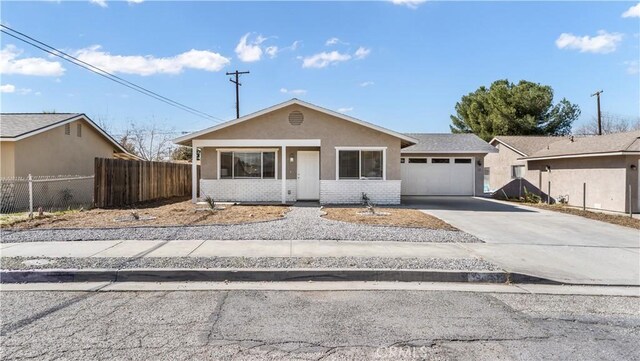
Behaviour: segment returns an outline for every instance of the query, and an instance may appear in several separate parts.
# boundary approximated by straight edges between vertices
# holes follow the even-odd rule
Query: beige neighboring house
[[[500,176],[495,178],[499,180],[505,169],[512,170],[515,166],[525,165],[519,175],[545,193],[550,193],[552,199],[563,199],[570,205],[594,209],[621,212],[640,212],[640,184],[638,174],[640,166],[640,131],[636,131],[598,136],[547,138],[548,144],[539,147],[544,142],[539,139],[531,139],[538,149],[514,158],[512,153],[519,145],[508,137],[497,137],[490,143],[498,146],[499,153],[487,155],[485,161],[491,175],[495,172]],[[513,137],[526,143],[525,137]]]
[[[514,180],[522,178],[539,187],[536,172],[527,170],[526,162],[523,158],[531,155],[545,148],[550,144],[559,140],[561,137],[545,136],[499,136],[492,139],[489,144],[497,149],[497,152],[489,154],[484,158],[485,164],[484,174],[485,184],[485,190],[491,192],[498,190]]]
[[[296,99],[293,99],[248,115],[176,139],[175,143],[193,147],[194,159],[197,149],[201,148],[201,167],[200,194],[193,193],[193,200],[207,196],[219,201],[264,202],[293,202],[299,200],[316,200],[322,203],[360,203],[364,192],[377,204],[400,204],[402,194],[425,195],[447,194],[474,195],[482,186],[482,158],[494,149],[475,136],[462,135],[403,134]]]
[[[0,118],[0,177],[5,178],[10,177],[45,176],[73,175],[88,176],[94,174],[94,157],[134,159],[138,158],[129,153],[116,141],[84,114],[74,113],[1,113]]]

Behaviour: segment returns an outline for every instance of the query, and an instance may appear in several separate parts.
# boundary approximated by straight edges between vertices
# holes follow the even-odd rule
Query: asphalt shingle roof
[[[525,156],[529,156],[534,153],[538,151],[546,148],[550,144],[562,140],[562,137],[558,136],[498,136],[493,139],[496,139],[502,143],[506,144],[510,147],[515,149],[525,154]]]
[[[547,157],[573,155],[577,155],[598,153],[621,152],[637,151],[640,147],[640,131],[627,132],[596,136],[574,137],[572,142],[571,137],[565,137],[528,156],[530,157]]]
[[[13,138],[30,133],[80,115],[79,113],[2,113],[0,116],[0,137],[5,138]]]
[[[402,149],[402,152],[428,153],[433,152],[438,152],[442,153],[447,152],[491,153],[498,152],[495,148],[474,134],[456,134],[434,133],[405,133],[409,136],[418,140],[417,144]]]

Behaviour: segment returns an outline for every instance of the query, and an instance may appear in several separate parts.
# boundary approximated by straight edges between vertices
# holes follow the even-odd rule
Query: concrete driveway
[[[458,228],[483,240],[485,244],[462,245],[476,255],[498,264],[510,271],[524,273],[557,280],[561,282],[636,285],[640,285],[640,231],[571,215],[487,199],[470,197],[407,197],[402,200],[406,206],[419,209],[440,218]]]

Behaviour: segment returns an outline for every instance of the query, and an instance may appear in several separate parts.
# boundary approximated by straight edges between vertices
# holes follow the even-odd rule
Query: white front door
[[[297,200],[318,200],[319,198],[320,173],[319,158],[319,151],[297,151]]]

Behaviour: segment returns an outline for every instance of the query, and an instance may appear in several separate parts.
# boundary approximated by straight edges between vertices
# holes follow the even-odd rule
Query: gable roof
[[[562,140],[564,138],[560,136],[495,136],[489,143],[494,146],[497,142],[501,143],[516,152],[525,157],[547,147],[552,143]]]
[[[229,121],[189,134],[173,139],[174,143],[187,145],[189,141],[202,135],[222,129],[260,116],[286,107],[292,105],[298,105],[339,118],[340,119],[373,129],[378,131],[398,138],[405,142],[405,146],[415,144],[417,140],[404,134],[396,132],[356,118],[351,117],[341,113],[337,112],[294,98],[292,99],[258,111],[233,120]]]
[[[495,148],[474,134],[468,134],[424,133],[407,133],[407,135],[418,140],[416,144],[403,149],[401,153],[494,153],[498,151]]]
[[[627,132],[595,136],[573,137],[564,137],[560,140],[552,143],[546,148],[540,150],[523,159],[529,160],[582,157],[587,156],[610,155],[621,155],[627,153],[640,154],[640,131]]]
[[[117,149],[121,152],[129,154],[120,144],[101,128],[92,121],[89,117],[82,113],[2,113],[0,116],[0,141],[17,141],[63,125],[78,120],[84,120]]]

